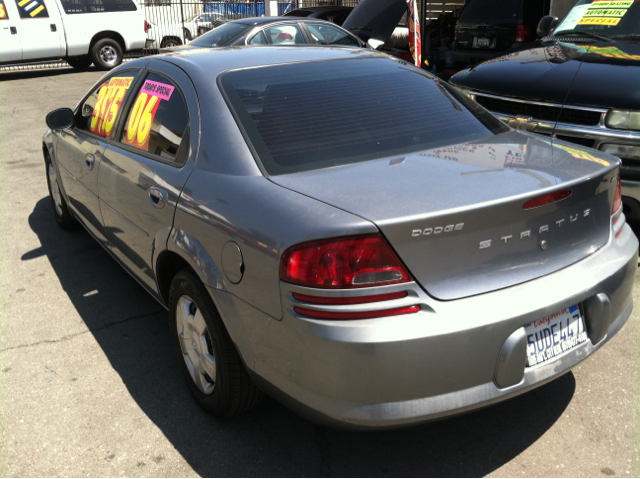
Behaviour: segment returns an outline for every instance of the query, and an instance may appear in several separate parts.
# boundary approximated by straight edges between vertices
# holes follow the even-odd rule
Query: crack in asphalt
[[[165,309],[126,318],[117,321],[113,321],[99,327],[61,337],[61,338],[50,340],[43,340],[32,343],[18,345],[2,349],[0,349],[0,353],[2,353],[13,350],[20,349],[46,344],[57,343],[69,340],[84,334],[99,331],[123,324],[132,320],[144,318],[165,312]]]

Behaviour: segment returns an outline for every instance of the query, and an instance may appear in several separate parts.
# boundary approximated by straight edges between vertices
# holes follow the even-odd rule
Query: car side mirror
[[[68,128],[72,126],[74,121],[74,115],[73,111],[69,108],[61,108],[52,111],[46,115],[46,123],[49,128],[53,130],[58,129]]]
[[[556,28],[559,23],[558,17],[549,15],[543,17],[538,24],[536,32],[538,37],[543,37],[547,36],[552,33],[552,31]]]

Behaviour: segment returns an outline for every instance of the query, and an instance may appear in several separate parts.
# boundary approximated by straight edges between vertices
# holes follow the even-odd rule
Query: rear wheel
[[[91,58],[87,55],[82,55],[84,56],[68,57],[66,60],[69,65],[75,69],[80,70],[86,70],[91,66],[92,62]]]
[[[262,400],[263,394],[253,383],[248,375],[231,339],[206,288],[192,272],[183,269],[172,281],[169,297],[171,328],[175,347],[182,372],[190,391],[200,406],[214,416],[227,417],[240,413],[253,407]]]
[[[178,46],[182,45],[182,41],[179,38],[175,37],[164,37],[161,43],[161,48],[169,48]]]
[[[122,62],[123,56],[122,48],[118,42],[110,38],[104,38],[99,40],[98,40],[91,50],[91,58],[96,67],[101,70],[109,70],[116,67]]]
[[[45,160],[46,174],[51,203],[53,208],[54,216],[59,226],[64,229],[73,229],[76,225],[76,221],[69,211],[67,205],[60,188],[57,173],[49,156],[46,155]]]

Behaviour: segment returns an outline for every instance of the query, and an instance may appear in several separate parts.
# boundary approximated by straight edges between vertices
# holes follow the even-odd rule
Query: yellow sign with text
[[[103,137],[109,137],[123,99],[132,82],[134,77],[114,77],[109,82],[102,85],[100,89],[93,113],[90,128],[91,132]]]

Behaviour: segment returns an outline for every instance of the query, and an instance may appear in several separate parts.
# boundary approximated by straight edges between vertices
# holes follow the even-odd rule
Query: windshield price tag
[[[93,133],[103,137],[109,137],[123,99],[132,82],[134,77],[113,77],[110,82],[102,85],[93,111],[90,130]]]
[[[578,24],[581,25],[617,25],[622,17],[627,13],[634,0],[605,1],[594,1],[589,7]]]

